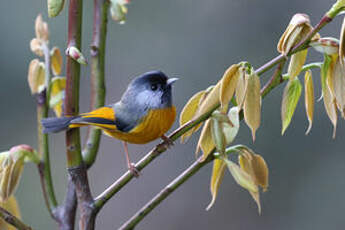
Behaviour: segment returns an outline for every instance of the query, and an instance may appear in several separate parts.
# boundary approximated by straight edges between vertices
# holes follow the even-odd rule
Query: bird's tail
[[[41,120],[41,123],[44,128],[43,131],[43,133],[54,133],[62,131],[68,129],[70,124],[71,124],[71,121],[77,117],[73,116],[71,117],[63,117],[55,118],[57,117],[51,118],[46,118]]]

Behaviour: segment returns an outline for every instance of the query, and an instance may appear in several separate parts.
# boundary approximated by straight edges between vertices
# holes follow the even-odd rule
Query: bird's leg
[[[124,147],[126,159],[128,168],[132,173],[135,177],[139,177],[140,174],[138,170],[135,166],[130,160],[129,154],[128,151],[128,147],[127,142],[123,142],[125,141],[122,142]]]
[[[161,137],[161,138],[164,142],[164,143],[168,149],[169,148],[172,147],[174,144],[174,142],[168,137],[163,134]]]

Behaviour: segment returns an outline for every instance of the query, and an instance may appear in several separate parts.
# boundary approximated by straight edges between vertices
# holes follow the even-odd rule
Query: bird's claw
[[[133,163],[129,163],[131,164],[128,166],[129,171],[137,178],[141,175],[139,170],[137,169]]]

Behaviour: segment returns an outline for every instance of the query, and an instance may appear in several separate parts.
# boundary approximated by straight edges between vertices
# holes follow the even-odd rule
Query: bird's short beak
[[[167,85],[171,85],[172,84],[178,80],[180,79],[176,78],[169,78],[167,81]]]

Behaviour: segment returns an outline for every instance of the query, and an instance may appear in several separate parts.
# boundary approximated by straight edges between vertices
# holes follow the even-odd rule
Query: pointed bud
[[[282,136],[290,123],[295,110],[301,94],[302,88],[302,86],[298,78],[293,79],[295,80],[289,80],[289,81],[284,90],[283,94],[283,98],[281,108],[282,129]]]
[[[43,89],[44,91],[45,85],[45,68],[44,64],[37,59],[35,59],[30,62],[28,72],[28,81],[30,89],[32,94],[36,94],[42,92]]]
[[[329,37],[323,37],[325,38],[320,38],[313,41],[308,44],[313,47],[315,50],[324,54],[331,55],[339,52],[339,40],[335,38]]]
[[[313,83],[312,74],[311,70],[309,70],[305,72],[304,88],[305,90],[305,104],[306,114],[308,119],[309,125],[306,132],[306,136],[309,133],[312,127],[314,110],[315,99],[314,98],[314,88]]]
[[[239,64],[234,64],[227,69],[224,74],[221,81],[220,94],[220,98],[221,106],[223,107],[228,105],[234,94],[240,74],[239,70],[240,66]]]
[[[211,190],[212,199],[210,203],[207,207],[206,210],[208,211],[213,205],[214,204],[218,193],[219,187],[222,181],[225,171],[226,167],[226,163],[223,160],[219,159],[215,159],[213,162],[213,167],[211,179],[210,184],[210,192]]]
[[[63,108],[62,108],[66,85],[66,78],[64,77],[54,77],[51,82],[51,94],[49,104],[50,108],[53,108],[55,113],[57,117],[61,117]]]
[[[126,15],[128,12],[128,10],[126,6],[129,2],[128,0],[110,0],[111,4],[110,9],[111,15],[113,20],[117,21],[120,24],[124,24],[126,19]]]
[[[292,80],[299,75],[306,60],[308,50],[306,49],[307,50],[303,50],[292,55],[291,58],[288,69],[288,73],[290,80]]]
[[[71,46],[67,48],[65,54],[66,52],[66,55],[70,57],[79,63],[85,65],[87,64],[86,60],[83,55],[79,50],[79,49],[73,46]]]
[[[191,97],[182,110],[182,112],[180,113],[180,117],[179,121],[181,127],[183,125],[192,119],[197,111],[199,107],[201,100],[205,94],[206,93],[203,89],[202,91],[200,91]],[[181,143],[182,143],[195,132],[199,129],[202,124],[201,122],[199,125],[198,125],[194,128],[188,131],[181,136]]]
[[[255,74],[251,74],[248,78],[248,82],[247,91],[244,103],[244,116],[246,124],[250,127],[252,134],[253,141],[255,141],[255,134],[260,125],[261,115],[261,103],[260,84],[260,80],[258,76],[254,73]]]
[[[35,24],[35,28],[36,38],[47,42],[49,39],[49,34],[48,25],[47,23],[43,21],[42,16],[43,15],[39,14],[36,19]]]
[[[309,16],[305,14],[295,14],[292,18],[287,28],[281,37],[278,43],[277,48],[278,52],[279,52],[285,55],[289,53],[291,49],[306,37],[312,29],[312,27],[310,24]]]
[[[64,6],[64,0],[49,0],[47,1],[48,11],[48,16],[51,17],[55,17],[59,15],[59,14],[62,10]]]
[[[50,53],[51,59],[51,68],[54,75],[60,75],[62,70],[63,61],[61,53],[59,48],[54,46]]]
[[[37,55],[42,57],[44,54],[43,55],[42,43],[40,39],[34,38],[33,38],[30,43],[30,47],[31,51]]]

